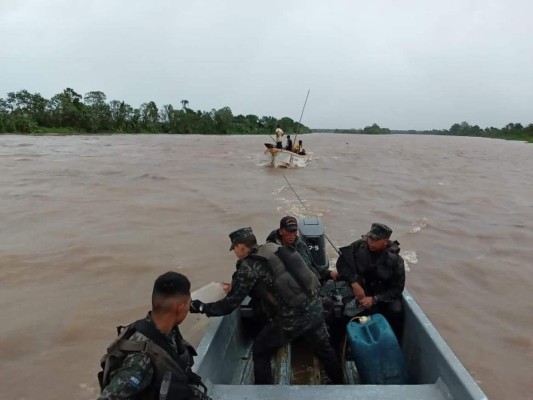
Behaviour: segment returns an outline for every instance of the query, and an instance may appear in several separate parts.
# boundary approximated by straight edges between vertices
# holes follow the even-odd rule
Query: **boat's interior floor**
[[[409,373],[408,385],[371,385],[359,384],[357,371],[351,357],[352,351],[343,351],[339,348],[350,344],[342,339],[332,330],[332,344],[347,356],[344,361],[346,385],[329,385],[329,379],[314,356],[310,347],[303,338],[297,339],[280,349],[272,361],[275,385],[254,385],[251,347],[258,327],[252,318],[251,307],[241,306],[239,312],[214,320],[199,347],[195,372],[202,376],[208,389],[208,395],[214,400],[262,399],[321,400],[329,399],[342,400],[365,399],[394,400],[401,399],[424,400],[461,400],[466,399],[487,400],[485,396],[408,293],[404,295],[406,317],[405,328],[401,346]]]
[[[416,400],[447,400],[446,390],[438,384],[394,386],[394,391],[390,385],[358,385],[358,375],[354,363],[349,360],[345,362],[345,371],[348,385],[329,385],[327,375],[316,358],[309,352],[309,348],[303,340],[297,340],[280,349],[272,362],[276,385],[253,385],[253,365],[250,348],[241,356],[242,363],[235,371],[231,385],[217,384],[212,387],[209,394],[214,400],[245,399],[257,399],[268,400],[272,399],[311,400],[323,400],[327,398],[334,398],[338,400],[353,400],[355,395],[359,398],[377,398],[385,400],[396,400],[402,398]]]
[[[313,356],[304,340],[297,340],[281,348],[271,362],[276,385],[316,385],[327,384],[329,380],[325,372],[317,358]],[[236,369],[232,381],[232,385],[246,385],[253,384],[253,365],[250,347],[241,358],[242,362],[239,368]],[[357,382],[357,372],[353,363],[349,362],[347,370],[349,375],[348,382],[353,384]]]

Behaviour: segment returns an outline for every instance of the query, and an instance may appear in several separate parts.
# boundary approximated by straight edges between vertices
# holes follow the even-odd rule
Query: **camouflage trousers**
[[[255,384],[274,384],[274,380],[271,365],[271,359],[275,354],[279,348],[299,337],[303,337],[310,346],[315,354],[321,362],[331,381],[336,384],[343,384],[343,373],[339,357],[330,344],[328,331],[324,322],[321,320],[310,324],[308,322],[302,323],[299,328],[297,323],[294,329],[287,331],[276,321],[271,322],[264,327],[255,339],[252,349],[254,366]]]

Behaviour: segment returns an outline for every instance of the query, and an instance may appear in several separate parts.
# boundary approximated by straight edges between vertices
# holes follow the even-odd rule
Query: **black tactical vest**
[[[178,354],[167,344],[162,343],[158,345],[141,327],[146,326],[147,320],[141,320],[124,327],[118,327],[119,335],[115,341],[108,347],[107,352],[101,359],[102,370],[98,374],[101,391],[111,382],[111,374],[121,366],[125,358],[130,354],[144,352],[150,359],[154,373],[151,384],[139,398],[141,400],[159,400],[161,384],[164,378],[170,373],[170,388],[178,386],[182,387],[190,386],[191,399],[209,398],[201,396],[198,386],[205,388],[201,382],[200,377],[191,371],[193,356],[197,353],[190,344],[181,338],[181,343],[177,344],[182,347],[182,352]],[[130,340],[131,336],[138,331],[148,337],[147,341]]]
[[[366,240],[360,240],[353,243],[353,255],[357,272],[363,280],[363,286],[368,295],[373,295],[387,288],[390,280],[393,276],[393,271],[396,267],[398,263],[399,244],[397,241],[391,242],[387,248],[373,259]]]

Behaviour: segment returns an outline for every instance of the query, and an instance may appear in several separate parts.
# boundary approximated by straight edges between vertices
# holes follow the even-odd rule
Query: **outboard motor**
[[[298,222],[300,237],[307,245],[313,258],[315,264],[321,267],[329,267],[329,260],[326,253],[325,228],[321,220],[315,217],[305,217]]]
[[[322,285],[320,291],[321,298],[322,296],[325,315],[326,319],[338,319],[347,317],[350,318],[359,314],[365,310],[355,298],[349,285],[345,282],[335,282],[331,280]],[[299,220],[298,224],[300,233],[300,238],[306,243],[316,265],[329,268],[329,259],[326,252],[326,241],[324,225],[320,219],[316,217],[307,217]]]

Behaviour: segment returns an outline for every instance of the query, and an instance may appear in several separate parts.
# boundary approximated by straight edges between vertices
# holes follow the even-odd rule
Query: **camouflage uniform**
[[[236,270],[232,276],[231,290],[225,298],[217,302],[205,304],[203,311],[208,316],[222,316],[230,313],[238,307],[247,296],[252,296],[256,295],[256,290],[259,283],[265,284],[267,288],[271,288],[273,284],[273,277],[267,264],[256,259],[249,257],[256,252],[257,248],[254,248],[248,257],[237,262],[236,266]],[[287,306],[279,294],[271,291],[278,305],[277,314],[277,318],[284,330],[292,330],[299,324],[299,320],[303,319],[306,320],[320,318],[322,309],[318,296],[314,298],[303,308],[298,309]]]
[[[280,295],[272,290],[273,282],[273,276],[268,264],[252,257],[258,251],[256,246],[246,258],[237,262],[236,271],[232,277],[231,290],[225,298],[217,302],[205,304],[202,311],[208,316],[220,316],[228,314],[237,308],[248,295],[253,295],[260,284],[265,284],[269,291],[275,298],[278,306],[276,317],[264,327],[255,340],[252,351],[253,352],[255,384],[274,384],[271,368],[271,359],[279,347],[300,336],[304,337],[309,343],[323,364],[331,380],[336,383],[343,383],[343,375],[339,359],[329,342],[329,336],[322,315],[322,303],[317,294],[311,297],[307,303],[302,308],[289,307]],[[245,228],[247,235],[251,233],[251,228]],[[235,232],[229,237],[235,237]]]
[[[322,282],[330,279],[330,270],[325,266],[319,266],[314,262],[311,254],[305,242],[298,237],[292,245],[288,246],[294,249],[298,252],[305,262],[318,278]],[[281,237],[280,236],[278,230],[273,230],[267,238],[267,242],[272,242],[277,244],[282,245]]]
[[[143,398],[152,382],[154,371],[152,364],[148,355],[143,352],[130,354],[126,357],[121,367],[112,374],[110,383],[104,388],[97,400],[130,400]],[[187,350],[182,343],[183,339],[177,325],[170,333],[162,333],[167,340],[168,338],[168,344],[179,354]],[[137,341],[147,341],[151,340],[139,332],[135,332],[130,338],[130,340]],[[178,395],[180,399],[185,399],[192,398],[191,388],[183,384],[183,396]],[[146,320],[153,324],[150,314],[148,314]]]

